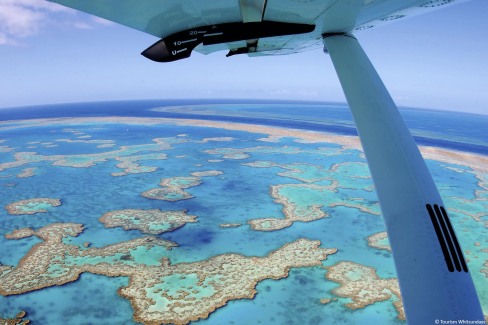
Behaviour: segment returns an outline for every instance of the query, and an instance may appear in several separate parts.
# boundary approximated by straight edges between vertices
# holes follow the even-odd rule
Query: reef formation
[[[345,304],[345,306],[351,309],[360,309],[377,302],[393,300],[393,304],[398,314],[398,319],[405,320],[405,315],[402,303],[399,285],[396,278],[383,279],[378,276],[374,268],[348,261],[342,261],[329,267],[326,275],[326,279],[336,282],[341,285],[332,291],[336,295],[343,298],[348,298],[353,301]],[[324,299],[322,303],[328,303]]]
[[[36,231],[29,228],[23,228],[7,234],[7,238],[17,240],[35,235],[43,241],[35,245],[21,260],[17,266],[0,266],[0,294],[4,296],[18,294],[75,281],[84,272],[114,277],[119,276],[129,277],[129,285],[118,290],[119,295],[130,300],[134,310],[134,319],[145,324],[186,324],[192,321],[208,317],[214,310],[225,305],[229,300],[253,298],[256,293],[255,288],[258,282],[267,279],[278,279],[286,277],[291,267],[299,267],[320,266],[329,254],[333,254],[338,250],[320,248],[320,241],[301,239],[287,244],[263,257],[250,257],[232,253],[220,255],[199,262],[171,264],[167,252],[177,245],[172,242],[152,237],[144,237],[99,248],[92,248],[70,244],[68,239],[79,235],[84,230],[83,225],[71,223],[59,223],[46,226]]]
[[[186,191],[186,189],[197,186],[203,183],[202,177],[208,177],[221,175],[224,172],[215,170],[210,170],[190,173],[192,176],[185,177],[180,176],[162,179],[160,182],[160,187],[151,189],[141,193],[142,196],[149,199],[169,201],[172,202],[193,198],[193,195]]]
[[[30,215],[38,213],[43,213],[48,212],[49,208],[60,206],[61,204],[61,199],[43,198],[32,198],[34,199],[29,199],[17,201],[9,204],[5,206],[5,208],[9,214],[14,215]]]
[[[156,235],[166,232],[172,231],[181,227],[188,223],[192,223],[196,222],[196,216],[191,216],[186,214],[186,211],[162,211],[158,209],[147,210],[133,209],[127,209],[123,210],[119,210],[106,213],[98,219],[108,228],[121,227],[127,230],[137,229],[144,233]]]

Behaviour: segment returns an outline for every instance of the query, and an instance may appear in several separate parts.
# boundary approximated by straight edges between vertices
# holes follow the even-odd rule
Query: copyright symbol
[[[437,318],[435,321],[435,324],[439,324],[439,320]]]

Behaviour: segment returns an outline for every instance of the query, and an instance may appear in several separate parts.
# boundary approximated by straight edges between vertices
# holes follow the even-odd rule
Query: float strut
[[[434,182],[414,140],[400,115],[396,106],[376,71],[355,37],[349,34],[335,33],[323,35],[324,51],[329,53],[332,60],[353,116],[379,199],[382,213],[387,230],[400,286],[407,322],[411,325],[432,325],[451,320],[485,321],[475,289],[460,246]]]

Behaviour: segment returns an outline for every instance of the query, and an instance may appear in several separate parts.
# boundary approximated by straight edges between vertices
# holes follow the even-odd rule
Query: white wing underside
[[[322,34],[336,32],[354,32],[374,28],[398,19],[402,19],[464,1],[465,0],[215,0],[209,1],[191,0],[49,0],[135,29],[162,38],[186,30],[198,27],[236,22],[274,21],[291,23],[312,24],[317,27],[310,33],[257,39],[256,52],[247,54],[251,56],[289,54],[322,47]],[[198,45],[195,50],[204,54],[222,50],[228,50],[247,46],[245,41],[211,45]]]

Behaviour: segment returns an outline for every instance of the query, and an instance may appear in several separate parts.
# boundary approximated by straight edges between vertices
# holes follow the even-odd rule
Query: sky
[[[346,102],[330,58],[319,49],[294,55],[250,58],[244,55],[225,58],[226,51],[205,55],[194,52],[190,59],[164,64],[153,62],[140,55],[142,51],[157,41],[156,37],[42,0],[0,0],[0,108],[57,103],[138,99],[215,98],[275,99]],[[356,36],[376,68],[398,106],[448,110],[488,115],[488,0],[471,0],[426,14],[394,22],[382,27],[357,33]]]

